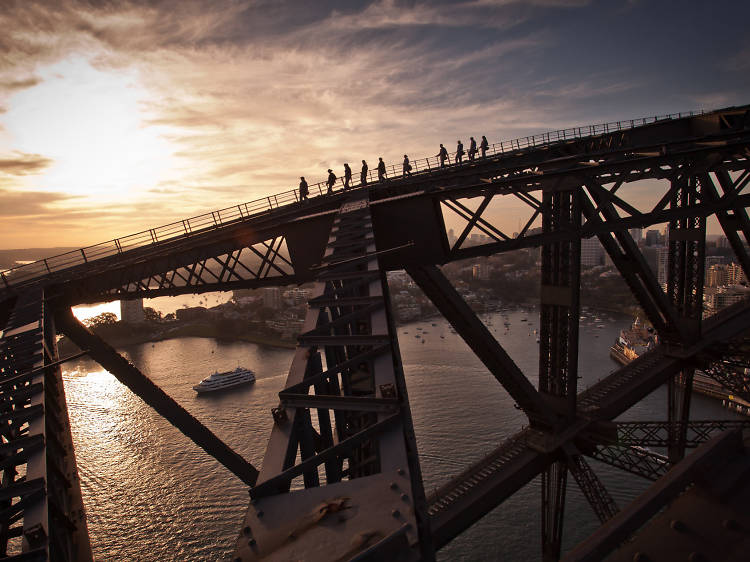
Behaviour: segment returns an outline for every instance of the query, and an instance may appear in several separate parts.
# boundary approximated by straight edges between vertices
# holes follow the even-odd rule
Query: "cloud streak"
[[[16,152],[11,155],[5,156],[0,155],[0,173],[9,176],[23,176],[27,175],[38,174],[51,165],[52,160],[38,154],[27,154]]]
[[[633,22],[658,21],[666,36],[674,29],[690,28],[691,1],[668,18],[646,3],[594,3],[587,0],[474,0],[450,2],[361,1],[342,4],[242,0],[220,1],[176,0],[115,2],[18,0],[5,3],[0,22],[0,96],[0,156],[0,187],[34,212],[28,213],[51,226],[60,223],[70,238],[56,243],[89,243],[292,188],[300,174],[312,181],[322,179],[326,168],[383,157],[390,165],[407,152],[412,158],[435,153],[439,144],[484,134],[492,141],[573,125],[694,108],[693,103],[741,103],[749,81],[741,54],[748,46],[728,33],[714,37],[716,66],[724,73],[686,89],[675,76],[685,49],[659,42],[659,35],[645,34],[640,42],[632,42]],[[138,112],[138,132],[156,135],[168,149],[168,168],[148,185],[133,176],[132,185],[93,192],[91,199],[60,196],[45,203],[27,194],[65,191],[50,172],[66,163],[32,143],[21,145],[8,125],[33,93],[51,83],[50,66],[80,56],[102,74],[133,77],[128,87],[143,92],[132,112]],[[108,186],[107,172],[122,161],[135,172],[146,165],[136,158],[126,159],[129,144],[124,143],[118,154],[98,156],[96,180]],[[659,71],[647,67],[655,52],[659,52]],[[7,240],[10,222],[0,227],[0,239]],[[101,114],[101,129],[108,129],[108,115]]]

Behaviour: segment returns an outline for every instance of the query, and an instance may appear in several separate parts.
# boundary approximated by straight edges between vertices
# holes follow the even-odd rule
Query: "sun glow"
[[[129,199],[137,193],[155,187],[170,165],[172,150],[159,127],[146,125],[149,94],[140,84],[135,72],[117,69],[100,70],[84,59],[75,57],[38,70],[39,83],[10,97],[7,103],[8,110],[2,122],[15,150],[41,155],[54,161],[50,167],[37,176],[27,176],[26,187],[114,201]]]

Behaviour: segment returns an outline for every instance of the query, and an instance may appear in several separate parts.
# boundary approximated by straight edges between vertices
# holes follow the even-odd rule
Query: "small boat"
[[[203,393],[220,390],[255,381],[255,376],[252,370],[239,367],[231,371],[221,372],[216,372],[200,381],[201,382],[193,386],[193,390],[199,393]]]

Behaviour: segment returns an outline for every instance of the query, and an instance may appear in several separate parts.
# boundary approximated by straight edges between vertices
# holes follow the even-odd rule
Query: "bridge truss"
[[[535,477],[541,478],[542,559],[560,559],[568,475],[572,475],[603,527],[568,555],[568,559],[602,559],[709,468],[745,456],[739,421],[690,421],[690,405],[696,369],[748,400],[746,336],[750,325],[750,302],[742,301],[704,320],[703,289],[707,220],[717,220],[746,275],[750,277],[748,194],[750,179],[750,110],[742,107],[543,143],[440,169],[429,168],[404,178],[282,205],[196,230],[191,229],[129,249],[116,242],[113,252],[64,267],[37,266],[39,274],[14,282],[13,272],[3,272],[0,318],[4,323],[0,388],[3,422],[0,544],[22,538],[23,556],[68,560],[90,557],[67,421],[54,336],[55,326],[246,484],[252,499],[234,552],[238,559],[433,559],[435,552]],[[285,386],[273,411],[274,425],[262,467],[253,467],[218,439],[113,349],[73,318],[69,307],[80,303],[301,283],[314,283],[314,293]],[[429,495],[425,494],[385,272],[404,268],[529,419],[526,427]],[[540,247],[540,354],[537,386],[517,365],[444,276],[440,264],[531,247]],[[584,391],[578,390],[581,240],[596,236],[659,335],[661,344]],[[655,481],[654,487],[635,503],[620,510],[586,457]],[[662,288],[628,229],[668,223],[666,282]],[[669,386],[664,421],[622,422],[617,417],[664,383]],[[529,213],[517,234],[503,229],[502,211],[509,200],[520,202]],[[637,208],[628,187],[646,179],[652,194],[649,208]],[[449,240],[447,225],[460,224],[458,237]]]

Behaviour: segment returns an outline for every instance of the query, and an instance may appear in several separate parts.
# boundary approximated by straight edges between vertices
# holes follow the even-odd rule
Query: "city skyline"
[[[323,180],[327,167],[340,172],[345,160],[356,170],[363,157],[373,166],[379,156],[396,165],[405,152],[414,158],[434,155],[440,142],[452,151],[457,140],[486,134],[491,143],[564,127],[682,111],[715,108],[747,103],[750,44],[742,35],[742,16],[717,22],[710,16],[729,6],[735,14],[749,9],[731,3],[606,1],[566,0],[433,2],[281,3],[260,1],[168,2],[9,2],[0,17],[4,30],[0,74],[0,248],[83,246],[293,188],[302,174],[311,182]],[[518,207],[509,206],[504,228],[515,231]],[[633,198],[644,202],[653,196],[647,185],[634,188]],[[694,41],[698,33],[711,41]]]

